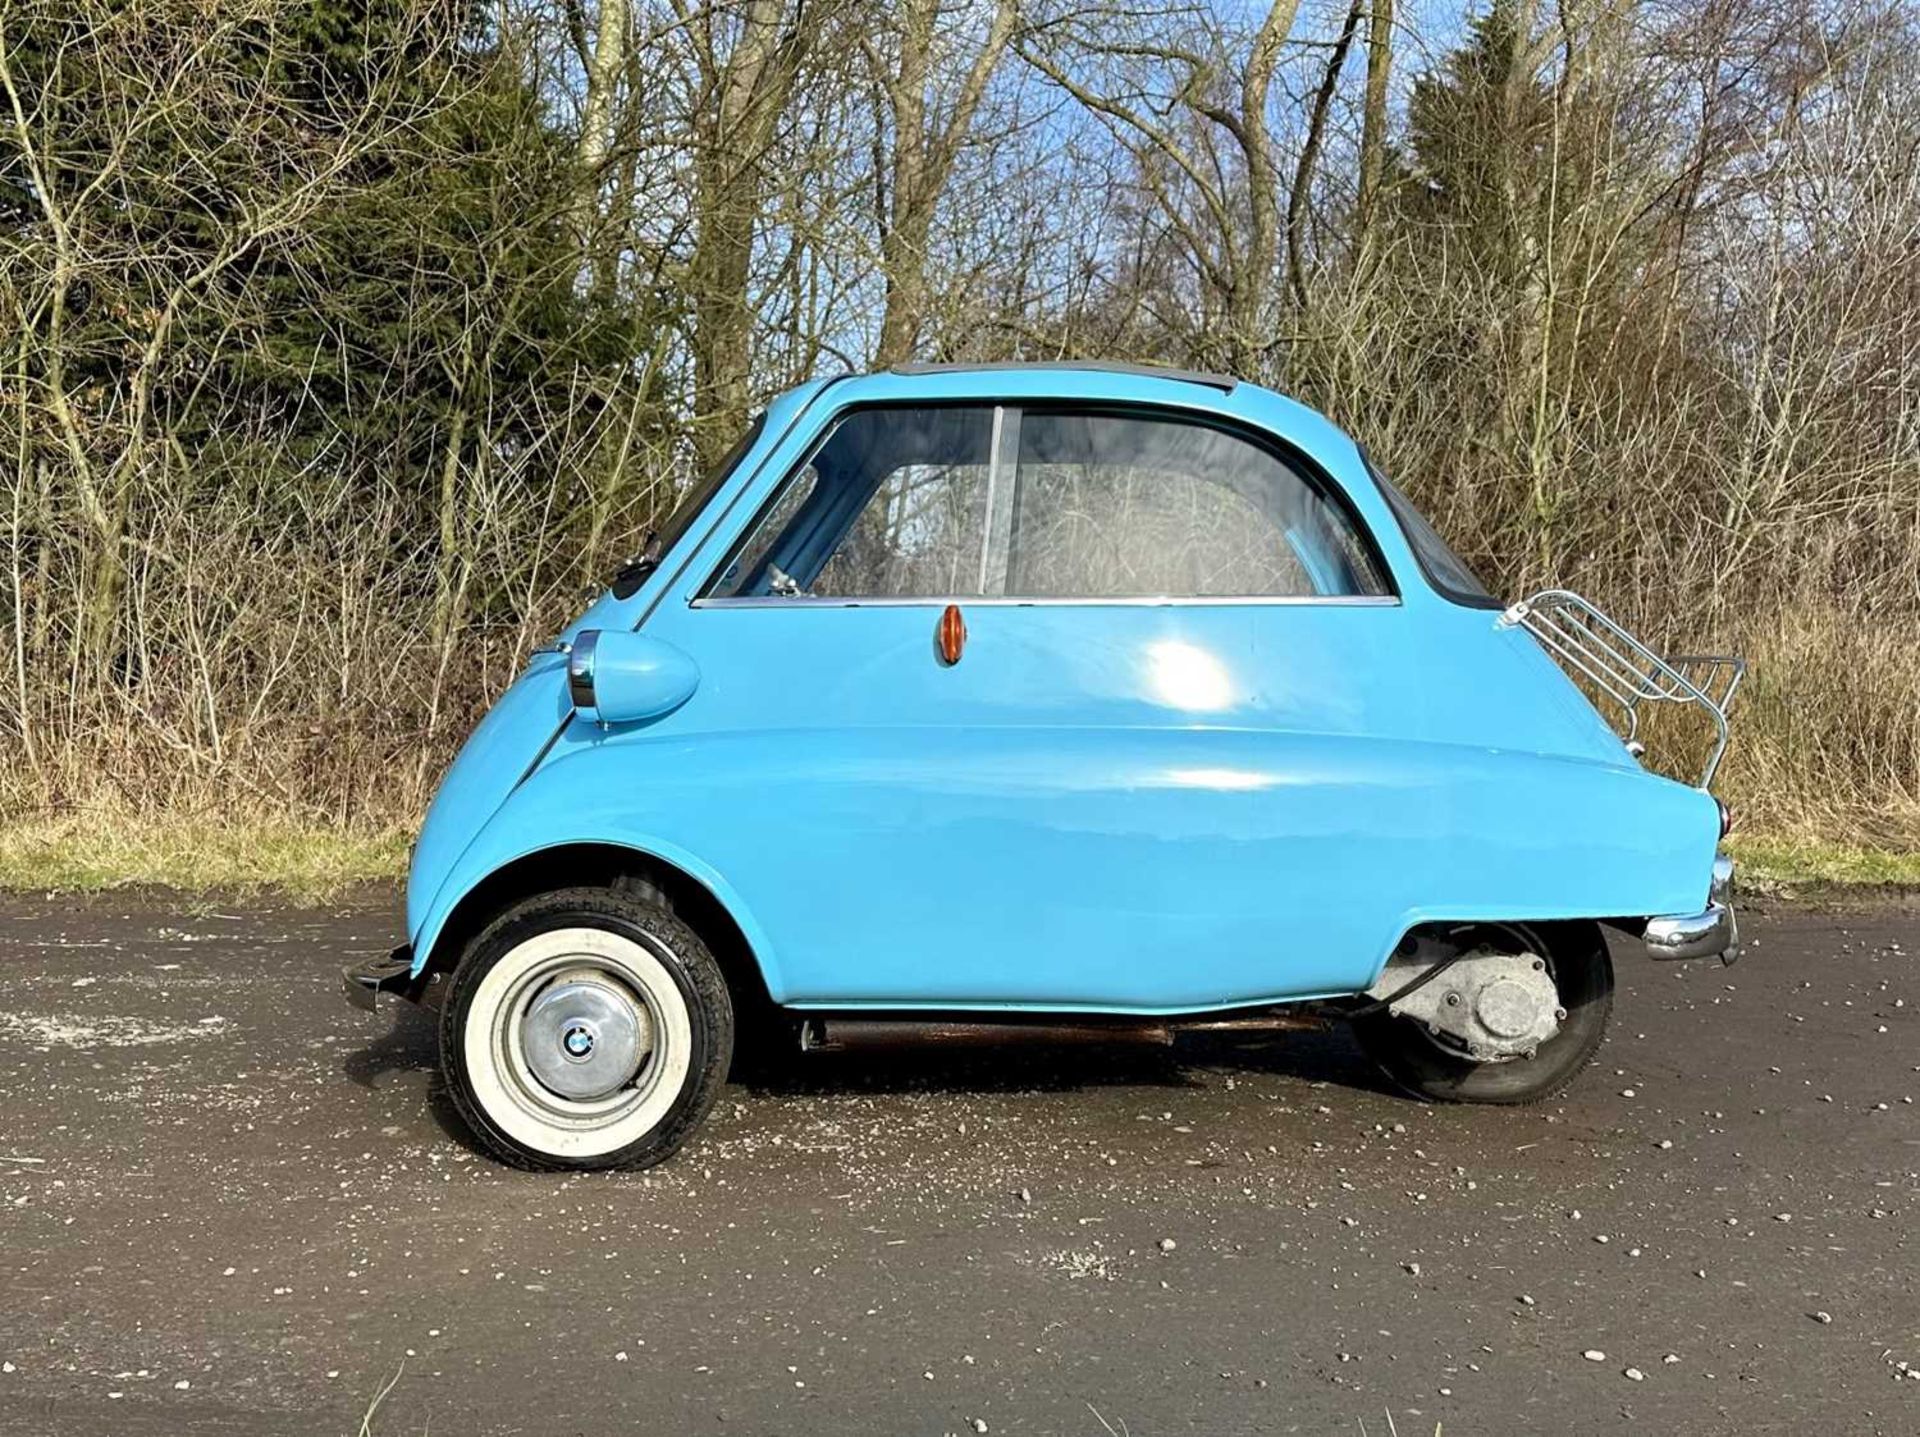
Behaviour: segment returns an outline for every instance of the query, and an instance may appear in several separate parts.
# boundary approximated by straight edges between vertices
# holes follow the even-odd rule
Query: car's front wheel
[[[471,941],[454,972],[441,1021],[440,1045],[443,1070],[453,1101],[485,1150],[506,1162],[538,1169],[645,1168],[671,1157],[709,1110],[725,1078],[733,1044],[733,1009],[721,970],[700,938],[667,909],[636,895],[604,888],[578,888],[537,895],[508,909]]]
[[[1351,1028],[1360,1047],[1399,1088],[1432,1101],[1520,1105],[1543,1100],[1562,1090],[1591,1060],[1603,1040],[1611,1009],[1614,975],[1600,927],[1588,922],[1532,925],[1492,924],[1460,928],[1445,939],[1466,955],[1429,985],[1427,996],[1455,1006],[1433,1024],[1374,1004],[1353,1018]],[[1514,1052],[1490,1059],[1475,1040],[1499,1038],[1493,1029],[1462,1024],[1469,1038],[1448,1030],[1448,1020],[1461,1010],[1494,1009],[1498,1025],[1524,1007],[1528,977],[1518,984],[1508,977],[1516,959],[1552,985],[1537,1001],[1540,1014],[1520,1010],[1513,1031],[1524,1033],[1552,1012],[1552,1034],[1535,1043],[1530,1035],[1513,1039]],[[1474,963],[1501,964],[1476,1006]]]

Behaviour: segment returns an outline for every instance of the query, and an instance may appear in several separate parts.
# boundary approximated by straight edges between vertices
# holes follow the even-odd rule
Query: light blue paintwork
[[[684,703],[697,688],[701,671],[687,651],[648,632],[632,630],[599,630],[590,649],[582,644],[570,661],[570,685],[574,662],[585,656],[588,661],[584,666],[591,683],[592,701],[584,716],[603,726],[631,724],[659,719]]]
[[[1363,991],[1409,926],[1431,920],[1643,917],[1704,907],[1719,828],[1709,795],[1645,772],[1529,635],[1431,589],[1351,441],[1323,418],[1271,392],[1109,372],[1024,370],[869,376],[807,386],[774,402],[760,440],[644,585],[625,600],[604,594],[571,629],[633,630],[696,667],[683,702],[649,722],[604,724],[570,712],[561,657],[540,655],[476,731],[437,795],[414,858],[407,905],[417,971],[439,958],[434,942],[462,897],[503,865],[548,847],[586,842],[620,845],[674,864],[706,886],[740,924],[776,1000],[802,1007],[1061,1009],[1148,1013],[1186,1011]],[[1377,602],[1020,603],[960,600],[970,637],[959,665],[936,662],[933,631],[944,602],[702,604],[694,598],[755,513],[835,415],[864,404],[1039,399],[1149,405],[1257,426],[1306,453],[1341,487],[1375,538],[1401,597]]]

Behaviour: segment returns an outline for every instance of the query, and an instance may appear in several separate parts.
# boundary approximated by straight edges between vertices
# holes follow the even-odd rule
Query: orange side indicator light
[[[941,662],[948,667],[956,664],[962,656],[967,638],[967,631],[963,616],[957,605],[949,604],[942,613],[936,627],[936,649]]]

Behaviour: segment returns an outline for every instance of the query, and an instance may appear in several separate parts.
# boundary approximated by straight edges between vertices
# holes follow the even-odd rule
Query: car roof
[[[904,376],[1007,372],[1089,372],[1179,381],[1201,385],[1225,393],[1231,393],[1241,382],[1232,376],[1146,364],[1090,360],[1061,360],[1057,361],[1007,361],[968,363],[905,363],[892,366],[888,372]]]

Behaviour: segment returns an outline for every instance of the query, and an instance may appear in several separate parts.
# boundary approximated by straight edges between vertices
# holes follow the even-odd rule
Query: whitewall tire
[[[516,1165],[549,1169],[648,1167],[673,1155],[709,1109],[728,1070],[734,1019],[724,979],[704,943],[669,911],[636,895],[592,887],[537,895],[502,914],[469,945],[456,970],[441,1021],[442,1063],[454,1103],[485,1150]]]

